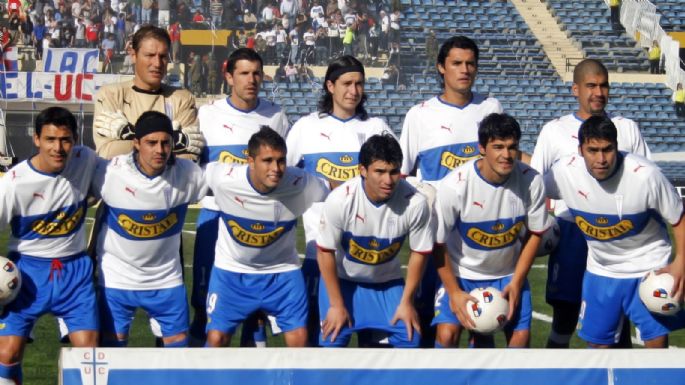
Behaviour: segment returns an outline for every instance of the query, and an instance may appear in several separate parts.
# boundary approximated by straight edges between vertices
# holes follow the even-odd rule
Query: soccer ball
[[[556,248],[559,242],[560,234],[560,228],[555,218],[552,218],[553,224],[548,230],[544,232],[541,238],[541,241],[536,252],[535,256],[540,257],[548,255]]]
[[[639,296],[642,301],[650,312],[666,315],[673,315],[679,311],[681,307],[681,302],[670,295],[674,282],[674,278],[670,274],[666,273],[657,274],[653,271],[642,277],[639,287]]]
[[[0,306],[5,306],[15,299],[18,294],[21,287],[21,275],[16,265],[12,261],[5,257],[0,256]]]
[[[507,321],[506,317],[509,311],[509,305],[507,300],[503,298],[500,291],[493,287],[473,289],[469,294],[477,299],[480,302],[476,303],[471,301],[467,302],[467,312],[474,321],[476,327],[471,330],[481,334],[492,334],[503,327]]]

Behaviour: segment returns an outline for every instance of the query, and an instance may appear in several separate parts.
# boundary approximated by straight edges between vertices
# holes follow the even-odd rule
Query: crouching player
[[[86,240],[84,221],[86,214],[86,198],[97,164],[96,154],[87,148],[75,145],[77,125],[75,117],[66,109],[57,106],[43,110],[36,118],[33,141],[38,153],[16,166],[0,179],[0,226],[11,225],[8,257],[16,263],[21,271],[23,283],[17,298],[5,308],[0,317],[0,384],[22,384],[21,360],[26,342],[33,325],[42,314],[50,313],[63,319],[69,330],[69,339],[75,347],[96,347],[98,332],[95,291],[93,284],[91,259],[85,254]]]
[[[674,276],[673,295],[681,298],[685,290],[685,224],[683,220],[683,204],[675,189],[653,163],[640,156],[618,151],[617,130],[613,122],[605,116],[593,116],[584,121],[578,132],[579,154],[566,156],[556,163],[544,177],[548,196],[552,199],[563,199],[567,204],[576,224],[587,240],[589,252],[582,288],[582,299],[579,323],[579,336],[592,347],[608,347],[616,342],[623,314],[627,315],[639,330],[646,347],[658,348],[667,347],[669,331],[682,327],[682,320],[677,317],[660,317],[649,312],[638,296],[639,280],[648,272],[657,268]],[[675,258],[669,265],[672,249],[664,222],[672,224],[675,243]]]
[[[307,342],[307,298],[304,280],[300,268],[300,261],[295,247],[297,218],[305,212],[312,204],[325,198],[327,190],[322,181],[298,168],[286,167],[286,145],[284,139],[275,131],[268,127],[263,127],[248,140],[247,165],[223,163],[210,163],[207,168],[206,179],[220,211],[219,234],[216,245],[215,260],[208,287],[207,308],[207,346],[214,347],[228,346],[237,326],[248,316],[258,310],[275,317],[278,327],[283,330],[287,347],[304,347]]]
[[[436,204],[438,223],[435,256],[436,266],[443,284],[436,296],[435,317],[432,324],[437,325],[436,347],[456,347],[463,327],[470,329],[475,326],[466,309],[467,300],[477,301],[467,293],[476,288],[492,286],[500,290],[509,303],[508,322],[504,329],[509,347],[529,347],[532,308],[530,288],[526,278],[540,240],[540,236],[552,223],[546,211],[543,181],[540,175],[528,166],[516,160],[519,152],[518,147],[521,134],[519,124],[509,115],[492,113],[480,123],[478,131],[479,148],[482,158],[470,161],[449,173],[438,185]],[[492,344],[491,339],[475,334],[474,346],[482,347]],[[519,239],[519,234],[525,227],[532,233],[522,245]]]
[[[434,223],[431,219],[431,210],[424,196],[420,194],[408,183],[400,178],[402,155],[398,142],[389,134],[373,135],[362,145],[359,155],[361,177],[357,176],[331,192],[324,205],[317,239],[318,261],[324,283],[319,290],[319,307],[322,325],[320,344],[326,347],[347,345],[353,332],[372,329],[389,333],[389,344],[397,347],[419,347],[420,326],[413,300],[428,255],[432,249],[434,241]],[[409,258],[406,285],[403,280],[399,252],[407,236],[411,250]]]
[[[100,163],[91,190],[105,205],[104,219],[98,235],[97,252],[99,269],[101,336],[104,346],[126,346],[131,322],[138,307],[142,308],[160,324],[164,347],[182,347],[188,345],[188,331],[189,313],[179,254],[180,239],[188,204],[199,200],[206,193],[202,170],[190,160],[177,158],[172,153],[172,122],[166,115],[154,110],[141,114],[135,125],[134,152],[117,156],[107,163]]]

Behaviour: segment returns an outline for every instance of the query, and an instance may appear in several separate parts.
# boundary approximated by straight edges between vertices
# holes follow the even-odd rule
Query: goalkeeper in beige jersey
[[[204,146],[204,141],[198,127],[197,110],[194,98],[190,92],[163,84],[169,58],[170,39],[166,30],[153,26],[144,26],[133,35],[131,56],[135,69],[134,80],[103,86],[98,92],[96,100],[93,124],[93,138],[97,153],[102,157],[109,159],[117,155],[132,152],[133,127],[138,118],[143,112],[152,110],[164,113],[172,120],[173,129],[174,152],[185,158],[197,159]]]

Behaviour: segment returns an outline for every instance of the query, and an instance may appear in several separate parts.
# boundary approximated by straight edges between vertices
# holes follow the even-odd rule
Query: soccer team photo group
[[[57,383],[55,363],[48,374],[36,375],[37,352],[44,343],[54,346],[46,360],[57,361],[57,347],[135,349],[140,346],[197,349],[239,347],[314,348],[323,357],[336,348],[409,348],[420,354],[440,349],[511,348],[565,349],[570,347],[635,349],[675,347],[684,342],[685,312],[681,310],[685,288],[685,216],[682,195],[658,164],[636,121],[610,111],[610,73],[603,61],[591,57],[577,60],[569,71],[573,109],[559,111],[538,128],[529,151],[522,146],[530,131],[495,94],[475,90],[482,53],[478,39],[458,33],[433,38],[426,71],[438,79],[426,96],[395,124],[368,108],[377,37],[368,33],[376,29],[363,13],[341,33],[342,52],[320,57],[305,32],[300,54],[321,65],[315,111],[294,119],[264,91],[273,80],[266,67],[291,55],[277,39],[262,52],[258,46],[232,49],[225,59],[223,79],[207,71],[210,82],[225,83],[225,92],[200,98],[193,77],[189,89],[170,85],[168,69],[174,67],[179,31],[150,24],[139,26],[127,42],[125,57],[134,75],[128,80],[100,85],[94,95],[92,129],[70,108],[56,104],[36,110],[31,128],[32,155],[20,160],[0,177],[0,226],[3,230],[0,270],[0,385]],[[355,34],[369,40],[367,53],[346,39],[352,25]],[[392,62],[394,31],[392,14],[384,38]],[[299,1],[278,1],[287,21],[287,5]]]

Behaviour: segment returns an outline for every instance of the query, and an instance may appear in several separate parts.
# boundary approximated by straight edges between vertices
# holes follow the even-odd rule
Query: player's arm
[[[328,297],[330,306],[325,318],[322,323],[322,331],[323,341],[330,337],[333,343],[337,337],[341,329],[345,326],[351,327],[352,323],[341,293],[339,280],[337,274],[335,255],[333,251],[319,248],[317,250],[317,260],[323,281],[326,287]]]
[[[413,138],[412,135],[413,130],[412,127],[414,119],[413,118],[415,106],[407,114],[405,118],[400,136],[399,142],[403,155],[403,161],[401,169],[401,173],[405,176],[412,175],[416,175],[416,168],[415,159],[418,155],[418,138]]]
[[[672,228],[674,244],[674,258],[672,262],[664,268],[659,271],[661,272],[669,272],[674,278],[674,285],[671,293],[674,297],[682,299],[685,294],[685,213],[683,213],[680,218],[677,224],[673,225]]]
[[[108,87],[103,87],[98,91],[94,108],[92,136],[98,155],[106,159],[110,159],[117,155],[123,154],[131,152],[133,148],[132,141],[134,134],[133,125],[136,122],[130,122],[122,112],[123,96],[115,89],[111,89]]]
[[[205,146],[205,141],[199,127],[198,113],[194,97],[188,91],[179,92],[179,101],[177,110],[172,122],[173,130],[174,152],[181,157],[186,159],[197,160],[202,151]]]
[[[411,250],[409,258],[405,286],[400,302],[390,323],[393,325],[399,320],[403,321],[406,327],[408,338],[411,342],[413,338],[413,331],[415,330],[421,335],[420,322],[413,301],[415,293],[419,285],[424,268],[425,268],[427,255]]]
[[[511,282],[502,290],[502,296],[508,300],[509,304],[508,320],[512,319],[517,308],[520,302],[520,296],[522,288],[526,281],[527,276],[535,259],[535,254],[541,242],[541,234],[530,232],[530,235],[524,245],[521,252],[515,267],[514,273]],[[548,231],[552,231],[550,228]]]

